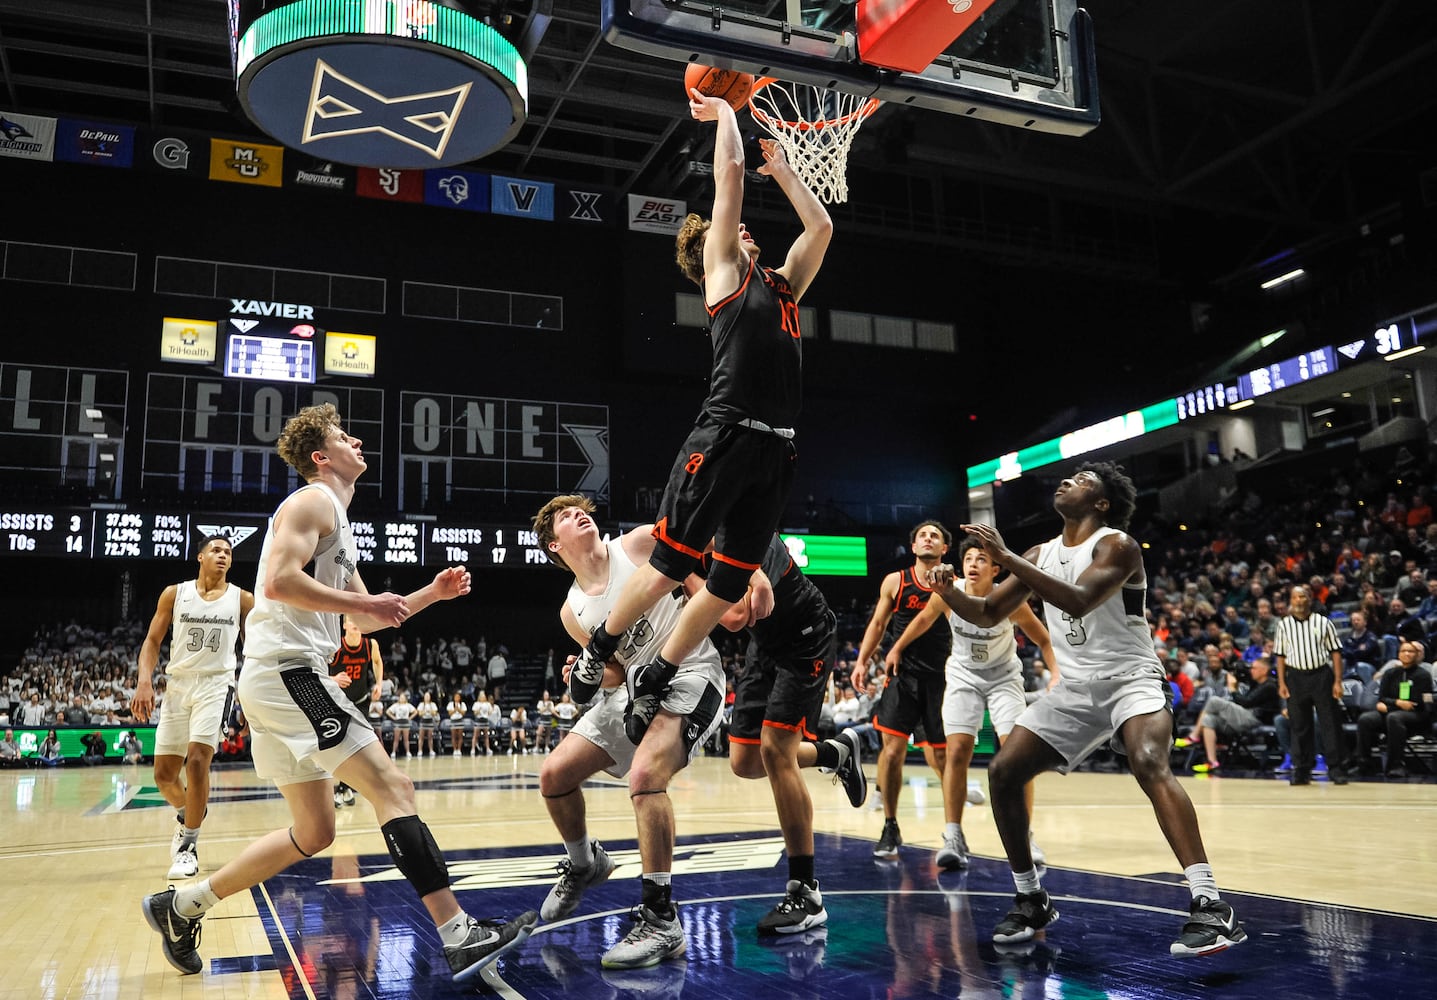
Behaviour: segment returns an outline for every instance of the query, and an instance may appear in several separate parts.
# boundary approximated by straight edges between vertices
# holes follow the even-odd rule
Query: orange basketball
[[[685,72],[685,95],[690,96],[691,89],[698,89],[700,93],[722,99],[737,111],[742,109],[747,101],[754,83],[753,74],[690,63]]]

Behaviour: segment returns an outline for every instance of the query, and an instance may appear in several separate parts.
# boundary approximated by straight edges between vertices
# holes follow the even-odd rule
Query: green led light
[[[495,29],[458,10],[423,0],[297,0],[258,17],[238,40],[235,55],[236,77],[242,76],[251,63],[276,49],[317,38],[425,43],[428,47],[441,47],[496,70],[515,86],[527,107],[527,66],[516,48]]]
[[[867,576],[866,550],[868,546],[864,536],[797,535],[781,535],[803,574],[811,576]]]

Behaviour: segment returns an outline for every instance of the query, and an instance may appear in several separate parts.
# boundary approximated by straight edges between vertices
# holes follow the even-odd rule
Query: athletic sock
[[[1017,891],[1021,894],[1032,894],[1041,890],[1039,875],[1036,868],[1031,868],[1026,872],[1013,872],[1013,878]]]
[[[849,753],[848,747],[842,742],[835,740],[823,740],[815,743],[816,753],[816,766],[826,772],[834,771],[843,765]]]
[[[186,826],[182,828],[181,845],[181,849],[196,846],[200,833],[200,829],[191,829]]]
[[[789,879],[799,881],[809,888],[817,887],[814,873],[815,861],[814,855],[790,855],[788,861]]]
[[[471,917],[461,909],[453,916],[440,923],[438,929],[444,946],[457,947],[463,943],[468,936],[471,925]]]
[[[644,873],[642,877],[642,903],[662,919],[671,920],[677,915],[671,900],[671,872]]]
[[[1211,900],[1219,900],[1220,896],[1211,865],[1207,863],[1199,863],[1190,866],[1185,869],[1184,873],[1190,887],[1191,896],[1195,900],[1201,897],[1205,897]]]
[[[953,838],[959,835],[961,831],[961,827],[959,823],[955,822],[949,822],[945,824],[944,833],[945,838]]]
[[[590,867],[595,863],[595,856],[592,849],[592,841],[585,835],[581,840],[573,841],[564,841],[564,847],[574,867],[582,869]]]
[[[207,878],[196,884],[176,890],[173,905],[175,912],[184,917],[191,919],[198,918],[219,903],[220,899],[210,888],[210,879]]]

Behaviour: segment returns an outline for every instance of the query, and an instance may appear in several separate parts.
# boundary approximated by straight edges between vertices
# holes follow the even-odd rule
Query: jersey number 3
[[[1086,643],[1087,635],[1081,617],[1077,617],[1064,613],[1063,618],[1068,625],[1068,630],[1064,637],[1070,646],[1077,646]]]

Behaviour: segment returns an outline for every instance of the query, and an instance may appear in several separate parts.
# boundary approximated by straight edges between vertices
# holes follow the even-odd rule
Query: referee
[[[1313,719],[1314,708],[1323,731],[1323,741],[1332,785],[1346,785],[1348,780],[1341,763],[1345,758],[1337,707],[1342,697],[1342,665],[1340,645],[1335,628],[1327,617],[1311,612],[1311,593],[1307,587],[1299,584],[1291,588],[1289,615],[1277,623],[1274,645],[1279,693],[1286,701],[1292,736],[1292,761],[1291,786],[1310,784],[1315,758]]]

